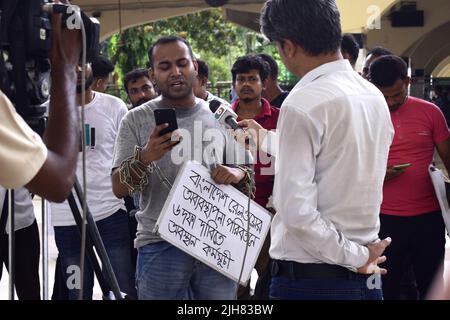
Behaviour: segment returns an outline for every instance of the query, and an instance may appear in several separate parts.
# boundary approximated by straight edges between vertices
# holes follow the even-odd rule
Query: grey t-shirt
[[[195,160],[210,169],[217,163],[236,164],[250,163],[251,158],[240,145],[236,143],[223,126],[215,119],[206,102],[197,98],[195,106],[187,109],[175,108],[178,126],[180,133],[183,138],[181,142],[156,163],[166,178],[173,184],[180,168],[186,160]],[[121,122],[116,141],[114,153],[113,168],[119,167],[122,161],[132,156],[136,145],[143,147],[147,142],[155,126],[153,110],[159,108],[165,108],[170,107],[162,105],[161,98],[156,98],[128,112]],[[140,196],[140,209],[136,214],[138,224],[135,248],[163,240],[154,232],[154,227],[169,193],[169,191],[160,180],[155,172],[150,176],[148,185],[144,188]]]

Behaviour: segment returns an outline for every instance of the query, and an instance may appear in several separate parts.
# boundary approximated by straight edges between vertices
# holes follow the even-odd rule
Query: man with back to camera
[[[269,297],[275,299],[382,299],[382,291],[374,273],[387,273],[377,265],[385,260],[383,252],[390,242],[390,238],[382,240],[378,238],[380,205],[389,147],[392,141],[393,131],[387,106],[379,90],[356,74],[348,61],[344,60],[340,52],[341,38],[340,17],[335,2],[331,0],[270,0],[265,3],[261,18],[262,32],[271,40],[275,42],[286,67],[297,76],[302,77],[283,104],[277,126],[277,134],[268,133],[253,120],[244,120],[240,124],[260,131],[252,135],[259,146],[276,156],[276,165],[274,191],[274,205],[277,212],[272,223],[270,257],[275,260],[272,265],[272,281]],[[279,148],[269,145],[270,140],[278,137]],[[314,26],[308,21],[315,21]]]
[[[61,14],[52,14],[52,46],[49,54],[51,62],[51,77],[52,81],[49,116],[49,120],[44,136],[45,145],[40,138],[24,121],[15,111],[10,101],[4,94],[0,92],[0,167],[0,185],[6,188],[17,188],[24,185],[33,193],[52,201],[64,202],[73,185],[78,149],[78,112],[75,102],[76,75],[75,68],[79,60],[81,48],[81,42],[79,30],[69,30],[62,27]]]
[[[161,92],[161,96],[127,113],[122,121],[116,142],[112,176],[114,193],[119,199],[136,191],[140,196],[140,208],[136,215],[138,222],[138,230],[135,245],[138,249],[136,279],[138,299],[234,299],[236,283],[160,238],[153,230],[170,190],[166,180],[172,185],[184,161],[194,159],[211,169],[211,177],[219,184],[232,184],[238,187],[243,185],[247,180],[245,171],[239,167],[223,165],[221,159],[228,158],[229,147],[236,152],[234,140],[229,139],[224,128],[214,117],[206,102],[195,97],[193,90],[193,83],[197,74],[197,65],[190,46],[185,39],[173,36],[159,38],[149,49],[149,58],[151,66],[151,77]],[[186,146],[192,150],[191,155],[183,154],[182,162],[176,163],[172,160],[172,149],[180,140],[175,138],[171,132],[159,137],[160,131],[167,127],[167,123],[156,126],[153,111],[158,108],[169,108],[175,109],[179,129],[189,132],[193,139],[182,139],[179,148]],[[201,137],[195,137],[193,129],[200,123],[203,132],[214,129],[219,135],[214,142],[215,157],[208,159],[196,159],[196,154],[204,155],[203,149],[211,145]],[[141,177],[134,173],[145,170],[145,176]],[[150,166],[159,173],[147,173]],[[227,157],[218,157],[219,153]],[[178,154],[175,148],[173,153]]]
[[[344,58],[345,59],[349,60],[351,65],[354,70],[358,59],[360,48],[360,47],[354,36],[351,34],[344,34],[342,38],[341,48],[341,52]]]
[[[149,76],[149,72],[147,69],[140,68],[133,70],[126,74],[124,80],[124,87],[132,106],[130,109],[132,109],[145,103],[157,97],[158,95],[154,85],[151,81]]]
[[[379,58],[370,65],[370,79],[382,92],[388,104],[395,131],[395,135],[389,154],[386,178],[383,189],[383,200],[380,218],[381,222],[380,237],[388,235],[395,241],[386,251],[387,260],[384,265],[390,272],[382,277],[384,297],[391,300],[400,298],[403,275],[412,267],[417,283],[420,300],[425,298],[434,280],[443,282],[443,273],[440,267],[445,255],[445,228],[439,204],[428,171],[428,166],[432,163],[435,147],[447,170],[450,170],[450,134],[444,116],[438,107],[424,100],[408,96],[408,87],[411,81],[407,74],[407,65],[399,56],[390,55]],[[409,167],[394,167],[402,164],[410,164]]]

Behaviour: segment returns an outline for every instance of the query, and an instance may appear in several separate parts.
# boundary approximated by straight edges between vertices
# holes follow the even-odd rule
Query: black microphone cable
[[[239,166],[239,168],[245,172],[245,177],[246,181],[245,186],[247,190],[247,195],[248,199],[247,206],[247,236],[244,254],[242,261],[241,268],[237,284],[237,288],[235,294],[235,300],[237,300],[240,284],[244,270],[247,256],[248,253],[250,228],[250,210],[251,200],[255,194],[253,193],[254,187],[254,172],[251,168]],[[250,286],[250,278],[248,284]]]
[[[84,24],[81,15],[81,11],[75,10],[81,26],[82,42],[82,61],[81,84],[81,125],[82,133],[81,131],[82,139],[82,176],[83,188],[82,211],[83,213],[82,218],[80,263],[80,283],[79,300],[83,300],[84,282],[85,257],[86,241],[87,208],[87,187],[86,164],[86,142],[85,135],[86,137],[85,118],[85,86],[86,80],[85,76],[86,70],[86,33]]]

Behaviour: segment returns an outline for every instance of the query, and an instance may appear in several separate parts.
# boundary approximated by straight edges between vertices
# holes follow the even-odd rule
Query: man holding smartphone
[[[116,142],[113,166],[113,190],[116,196],[120,198],[134,192],[140,193],[140,209],[136,214],[138,229],[135,245],[138,249],[136,280],[139,299],[233,299],[236,288],[236,283],[161,239],[153,230],[169,193],[170,185],[174,183],[176,176],[184,161],[195,159],[211,169],[211,176],[217,183],[239,185],[245,181],[245,172],[239,168],[222,165],[221,157],[216,154],[215,161],[211,162],[206,159],[197,159],[196,154],[204,155],[203,150],[210,144],[201,136],[196,136],[198,131],[204,132],[209,129],[217,129],[221,136],[214,148],[222,154],[227,151],[229,145],[235,145],[234,140],[228,138],[224,129],[215,119],[206,102],[195,97],[193,91],[193,84],[197,75],[197,65],[190,46],[183,38],[171,36],[158,39],[149,50],[151,69],[150,75],[160,91],[161,96],[129,112],[122,121]],[[174,108],[178,127],[192,139],[184,138],[178,148],[185,148],[194,151],[184,153],[183,161],[174,161],[173,154],[179,154],[176,149],[170,152],[179,141],[173,137],[173,131],[162,135],[161,131],[167,128],[168,124],[156,125],[154,115],[155,109]],[[158,174],[149,173],[156,170]]]
[[[420,299],[424,299],[434,278],[442,280],[442,273],[439,269],[445,254],[445,237],[444,224],[439,204],[428,171],[428,166],[433,160],[434,150],[437,150],[447,170],[450,170],[450,134],[444,116],[438,107],[426,101],[408,95],[409,78],[407,74],[407,66],[402,58],[392,55],[388,55],[379,58],[370,65],[370,79],[382,92],[388,105],[395,130],[394,139],[389,152],[388,165],[383,191],[380,220],[380,237],[389,236],[393,239],[392,245],[386,249],[387,262],[383,266],[390,271],[383,277],[383,291],[385,299],[400,299],[402,279],[407,270],[412,267],[417,283]]]

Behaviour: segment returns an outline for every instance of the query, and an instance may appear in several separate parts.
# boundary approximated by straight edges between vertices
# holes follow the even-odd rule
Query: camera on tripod
[[[30,126],[35,131],[42,135],[45,128],[46,119],[45,115],[46,109],[40,106],[49,99],[50,87],[50,63],[48,55],[52,40],[51,11],[63,13],[63,28],[78,28],[82,21],[86,35],[86,51],[87,61],[91,61],[98,56],[99,48],[99,35],[100,27],[98,21],[92,20],[77,7],[63,4],[56,4],[48,0],[0,0],[0,88],[15,106],[16,110]]]

